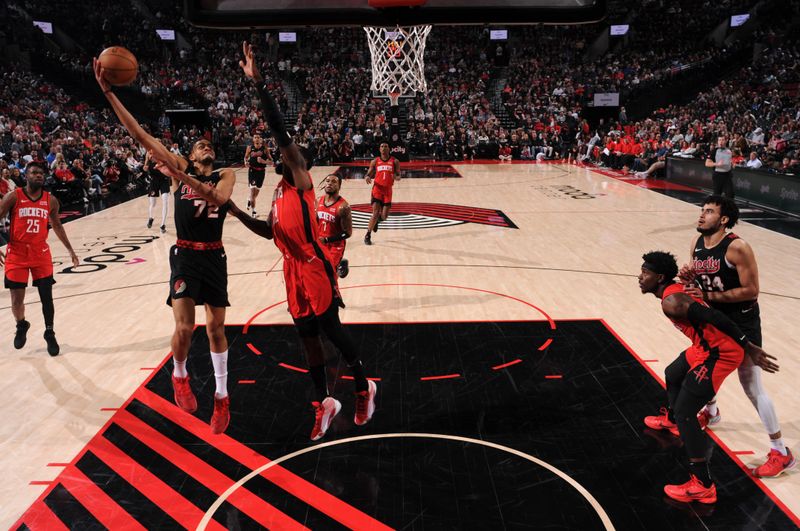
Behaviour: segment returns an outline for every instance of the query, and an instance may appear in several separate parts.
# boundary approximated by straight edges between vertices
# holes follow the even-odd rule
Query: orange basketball
[[[104,75],[105,80],[112,85],[119,86],[123,86],[131,84],[136,78],[138,71],[138,62],[136,58],[130,51],[123,47],[113,46],[102,51],[98,59],[102,66],[105,70]]]

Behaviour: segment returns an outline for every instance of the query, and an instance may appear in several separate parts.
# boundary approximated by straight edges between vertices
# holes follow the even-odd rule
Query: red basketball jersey
[[[50,211],[49,203],[50,193],[43,190],[40,197],[36,200],[29,198],[22,187],[15,190],[16,202],[10,213],[10,240],[11,246],[18,244],[34,245],[46,243],[49,231],[48,223]]]
[[[276,245],[283,254],[298,259],[309,260],[316,255],[313,244],[318,240],[318,224],[315,218],[315,198],[313,186],[308,190],[300,190],[282,178],[276,188],[274,193],[271,213],[273,234]]]
[[[394,184],[395,158],[391,156],[388,160],[384,160],[379,156],[375,158],[376,166],[376,171],[374,181],[376,185],[387,187],[391,187]]]
[[[700,326],[695,326],[686,319],[678,319],[670,318],[674,325],[678,329],[692,341],[692,345],[687,351],[687,359],[692,366],[702,363],[709,357],[714,357],[722,362],[737,365],[742,362],[743,349],[731,338],[712,325],[707,323]],[[676,293],[685,293],[682,284],[672,284],[666,288],[662,296],[662,300]],[[692,298],[697,302],[705,306],[708,306],[702,299]]]
[[[325,205],[326,196],[323,196],[318,200],[316,209],[320,232],[320,236],[325,237],[331,237],[341,234],[343,230],[339,216],[338,211],[344,201],[343,197],[339,197],[330,207]],[[327,244],[336,247],[343,247],[345,244],[345,240]]]

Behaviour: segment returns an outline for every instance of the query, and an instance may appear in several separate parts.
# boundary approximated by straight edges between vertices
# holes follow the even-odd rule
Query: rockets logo
[[[518,228],[502,211],[498,210],[444,204],[422,203],[393,203],[389,218],[380,224],[381,230],[388,229],[420,229],[453,226],[468,223],[472,223],[509,228]],[[368,204],[352,205],[353,228],[367,229],[373,208]]]
[[[719,272],[721,267],[721,260],[713,258],[706,258],[708,259],[701,260],[697,259],[693,260],[693,265],[694,269],[697,274],[713,274]]]

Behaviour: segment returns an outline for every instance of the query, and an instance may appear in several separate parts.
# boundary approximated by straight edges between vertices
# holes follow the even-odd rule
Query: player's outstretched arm
[[[164,174],[176,181],[186,184],[194,191],[209,203],[219,206],[223,205],[230,199],[235,181],[235,175],[232,169],[225,169],[220,171],[220,180],[215,187],[201,181],[179,169],[166,160],[159,160],[159,154],[154,153],[153,157],[157,161],[156,168]]]
[[[395,159],[394,162],[394,179],[397,181],[401,180],[401,176],[400,169],[401,165],[399,160]]]
[[[283,163],[291,170],[294,180],[294,185],[301,190],[308,190],[312,188],[312,183],[307,171],[307,163],[299,148],[293,141],[286,128],[283,117],[276,103],[269,92],[255,62],[252,47],[249,43],[243,42],[243,48],[244,60],[239,63],[245,74],[256,82],[257,90],[260,97],[264,114],[272,135],[280,149]]]
[[[767,372],[773,373],[778,372],[779,366],[773,362],[776,358],[768,354],[756,345],[748,341],[747,337],[736,324],[722,312],[696,302],[690,297],[683,293],[675,293],[662,300],[662,311],[669,317],[675,319],[684,319],[689,321],[694,325],[711,324],[721,332],[727,335],[743,348],[746,355],[750,356],[754,363]]]
[[[169,158],[173,165],[181,170],[185,170],[188,164],[186,160],[169,152],[163,144],[145,131],[137,121],[124,106],[113,92],[111,85],[104,79],[104,70],[97,58],[93,58],[93,66],[96,79],[100,87],[118,118],[127,131],[147,150],[151,150],[158,154],[160,159]]]
[[[58,200],[51,195],[49,202],[49,218],[53,231],[68,251],[74,267],[79,266],[79,259],[73,249],[59,218],[60,204]]]
[[[256,234],[267,239],[273,239],[273,234],[270,221],[271,217],[266,221],[257,219],[252,217],[248,214],[240,209],[230,198],[227,203],[230,213],[238,219],[250,230]]]

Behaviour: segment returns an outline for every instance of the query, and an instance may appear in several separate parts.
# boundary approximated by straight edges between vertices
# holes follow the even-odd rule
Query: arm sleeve
[[[265,84],[261,84],[256,88],[260,97],[263,110],[272,135],[275,139],[279,147],[285,147],[291,144],[292,140],[286,129],[283,117],[276,103],[267,89]]]
[[[692,324],[698,324],[707,323],[712,325],[725,334],[732,338],[740,346],[744,348],[749,342],[746,336],[737,325],[724,314],[719,311],[695,302],[689,306],[687,313],[687,317]]]
[[[343,232],[343,233],[325,238],[326,243],[332,243],[345,240],[349,237],[348,236],[347,234]]]

